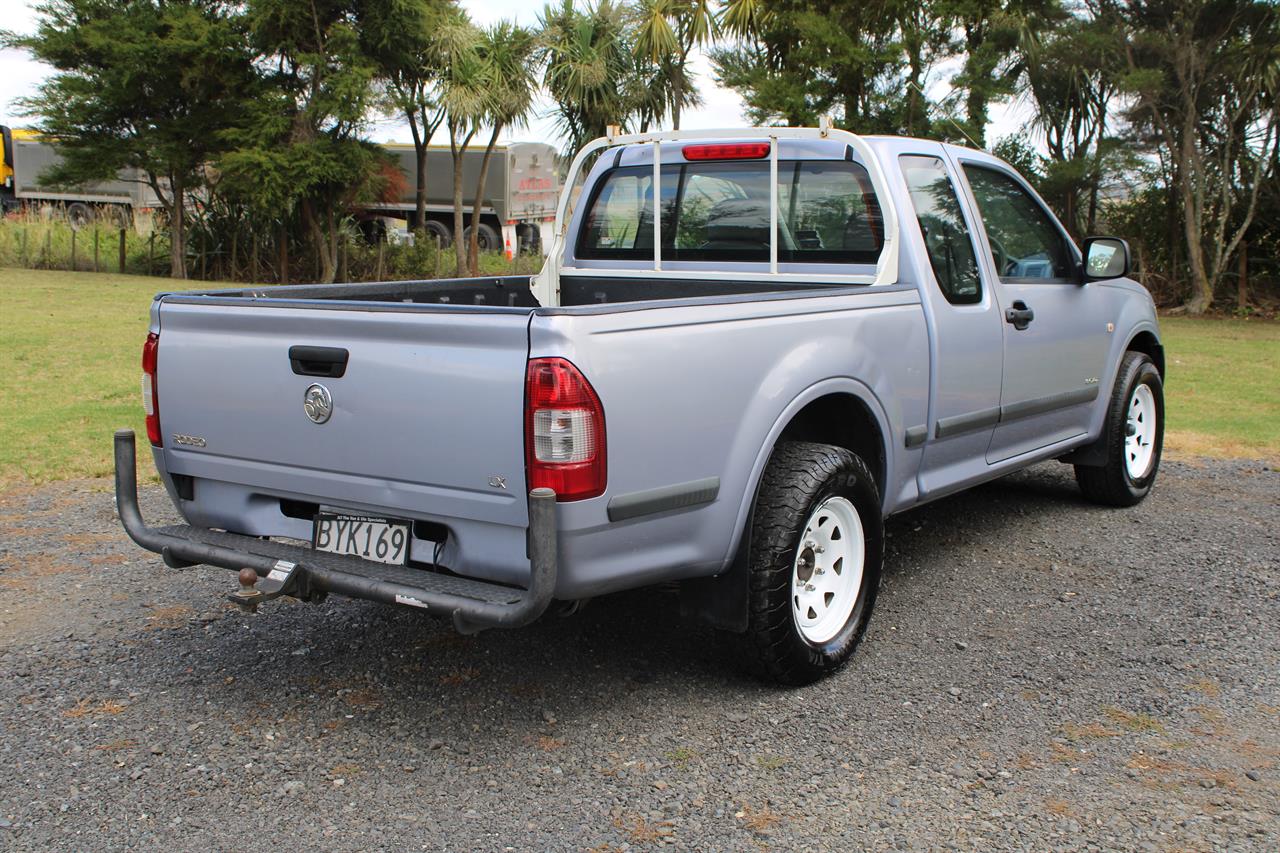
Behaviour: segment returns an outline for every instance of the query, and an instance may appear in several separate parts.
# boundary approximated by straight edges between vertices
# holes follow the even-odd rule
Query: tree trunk
[[[279,266],[278,276],[280,284],[285,285],[289,283],[288,235],[286,226],[283,222],[280,227],[278,246]]]
[[[1193,315],[1204,314],[1213,304],[1213,295],[1205,265],[1204,253],[1198,226],[1199,218],[1195,213],[1191,189],[1186,180],[1180,190],[1183,202],[1183,214],[1184,234],[1187,245],[1187,259],[1190,270],[1191,296],[1185,304],[1186,313]]]
[[[466,134],[459,143],[455,126],[450,125],[450,141],[453,170],[454,245],[455,251],[456,275],[462,276],[466,265],[467,242],[463,239],[465,227],[465,215],[463,203],[463,156],[471,139],[474,135],[474,129]]]
[[[416,173],[415,178],[415,216],[413,222],[413,228],[420,234],[425,234],[426,182],[426,170],[429,139],[424,137],[419,130],[414,109],[407,111],[415,152]]]
[[[1238,263],[1237,302],[1237,311],[1243,313],[1248,306],[1248,242],[1242,239],[1238,248],[1239,254]]]
[[[328,242],[324,230],[314,210],[313,202],[306,200],[300,206],[304,224],[311,238],[312,243],[321,263],[321,273],[320,277],[323,282],[332,283],[336,274],[335,263],[329,252]]]
[[[984,19],[980,22],[967,22],[964,26],[967,51],[964,69],[967,90],[965,103],[966,119],[972,137],[970,141],[978,148],[985,146],[985,131],[988,118],[989,84],[995,64],[984,50],[987,32]]]
[[[503,127],[503,123],[499,122],[495,126],[487,145],[483,157],[472,207],[471,230],[468,242],[468,274],[474,276],[479,275],[478,262],[478,252],[479,230],[487,172],[498,137]]]
[[[909,67],[909,78],[907,82],[907,96],[905,128],[908,136],[919,136],[923,129],[924,111],[922,101],[922,87],[921,83],[924,72],[922,37],[918,30],[913,28],[905,40]]]
[[[171,183],[170,218],[170,235],[171,277],[179,279],[186,279],[187,275],[185,267],[185,188],[181,177],[174,177]]]
[[[427,173],[428,147],[424,140],[416,150],[415,220],[414,227],[418,233],[425,234],[425,219],[427,199],[427,191],[426,187]]]
[[[1211,307],[1213,302],[1212,286],[1206,269],[1201,229],[1202,220],[1201,211],[1196,199],[1195,184],[1200,175],[1200,170],[1195,167],[1196,157],[1195,142],[1191,133],[1184,130],[1182,144],[1183,166],[1180,172],[1179,193],[1182,204],[1182,216],[1192,290],[1191,295],[1184,307],[1188,314],[1201,315]]]
[[[680,124],[681,108],[683,93],[683,67],[684,57],[682,57],[681,65],[677,68],[672,81],[672,113],[673,131],[680,131]]]

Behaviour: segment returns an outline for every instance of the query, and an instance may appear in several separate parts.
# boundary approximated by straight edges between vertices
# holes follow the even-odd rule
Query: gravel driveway
[[[1066,466],[1044,465],[893,520],[884,589],[865,641],[847,669],[821,684],[787,693],[734,674],[732,655],[709,630],[680,623],[673,591],[661,589],[600,599],[572,618],[549,617],[530,629],[465,638],[414,612],[331,598],[322,606],[277,602],[248,617],[221,603],[235,577],[221,568],[173,571],[124,540],[104,481],[68,483],[0,495],[0,848],[30,850],[162,849],[351,850],[886,849],[1280,850],[1280,474],[1254,462],[1167,462],[1153,497],[1132,511],[1105,510],[1082,503]],[[152,522],[172,513],[159,488],[143,490],[144,511]]]

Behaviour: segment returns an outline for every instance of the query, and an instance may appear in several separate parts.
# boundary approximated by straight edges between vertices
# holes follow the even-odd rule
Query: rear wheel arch
[[[871,472],[882,498],[885,493],[888,469],[887,446],[881,424],[866,401],[852,392],[826,393],[810,401],[793,415],[774,443],[774,447],[785,441],[805,442],[831,445],[847,449],[863,460]]]
[[[883,505],[888,474],[893,463],[891,448],[885,439],[889,432],[883,408],[869,388],[853,379],[840,378],[817,383],[795,397],[777,417],[758,453],[741,504],[726,568],[718,575],[685,582],[682,608],[687,615],[696,616],[714,626],[731,631],[744,631],[747,626],[747,592],[746,569],[754,515],[765,470],[776,449],[785,442],[804,442],[833,445],[849,450],[863,460],[870,471]]]

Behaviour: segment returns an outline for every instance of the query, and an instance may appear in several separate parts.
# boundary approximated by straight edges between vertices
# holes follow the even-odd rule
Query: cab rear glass
[[[661,258],[673,261],[766,262],[770,260],[769,161],[671,163],[661,168]],[[867,171],[861,164],[849,161],[783,160],[778,163],[778,261],[876,264],[883,246],[883,220]],[[576,247],[576,256],[581,259],[653,261],[653,166],[630,166],[613,168],[599,181],[591,198]]]

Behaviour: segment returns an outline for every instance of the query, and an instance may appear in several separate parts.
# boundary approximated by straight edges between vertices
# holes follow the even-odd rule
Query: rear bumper
[[[427,571],[380,565],[349,557],[336,556],[285,543],[184,525],[161,528],[148,527],[140,514],[137,496],[135,436],[131,430],[118,430],[114,437],[115,485],[117,509],[126,532],[142,548],[161,554],[166,564],[174,567],[201,563],[237,570],[250,568],[262,578],[282,568],[291,569],[301,589],[414,607],[450,617],[459,631],[470,634],[488,627],[520,627],[537,619],[549,605],[555,588],[557,569],[556,493],[542,487],[529,493],[529,543],[530,573],[527,590]]]

